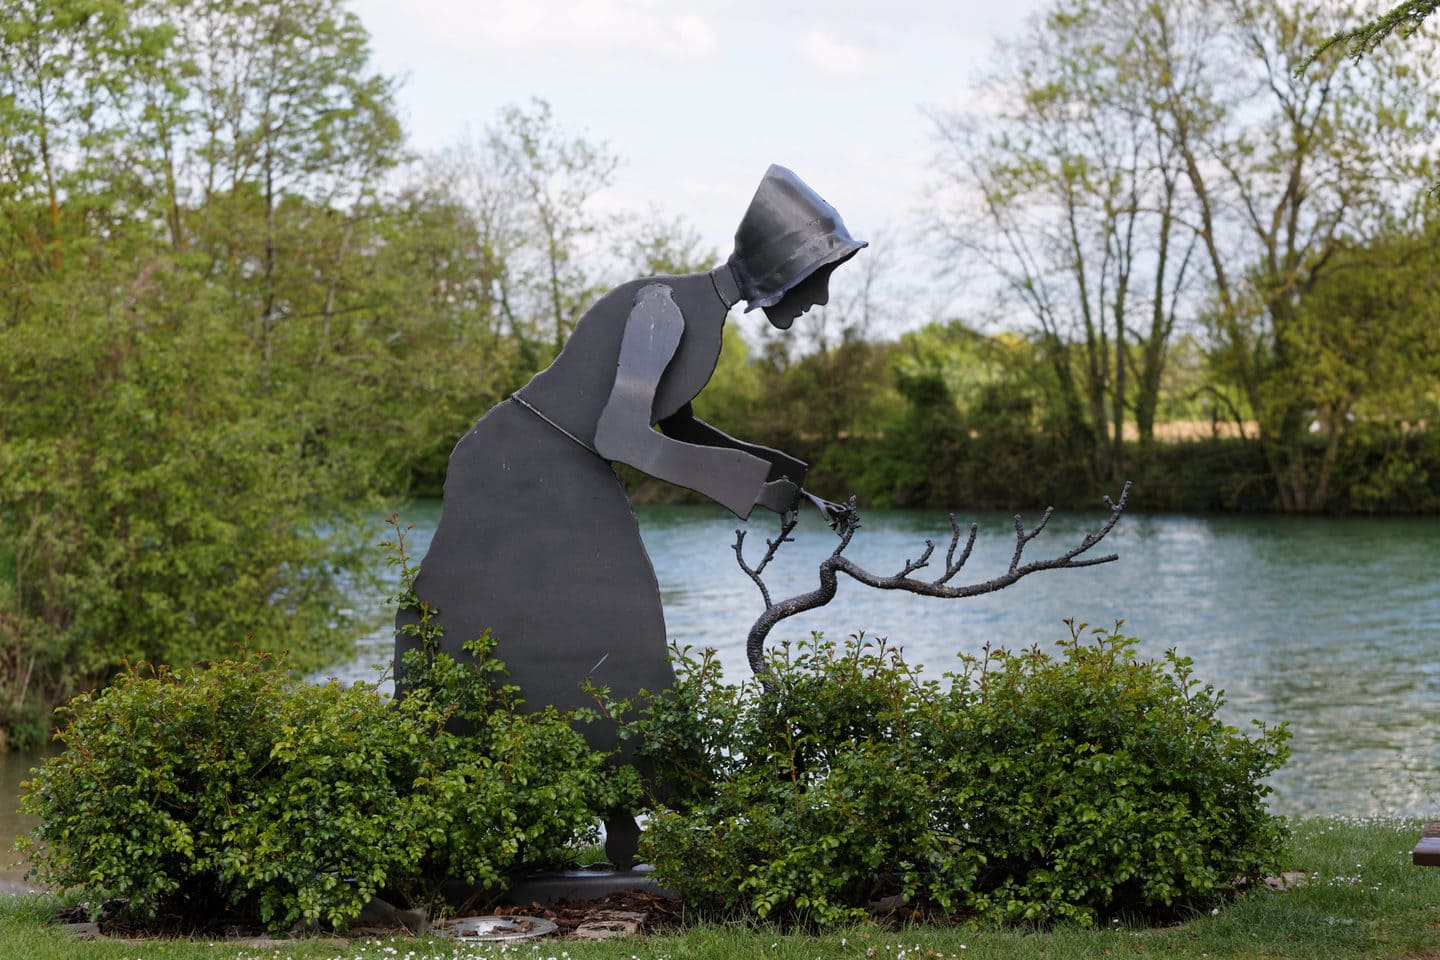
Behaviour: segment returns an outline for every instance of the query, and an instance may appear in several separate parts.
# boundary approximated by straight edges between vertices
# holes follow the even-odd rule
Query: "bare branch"
[[[907,559],[903,569],[897,576],[904,578],[916,570],[923,568],[928,565],[929,558],[933,554],[934,546],[933,541],[927,539],[925,542],[925,549],[918,560],[912,561]]]
[[[1053,513],[1053,507],[1047,507],[1035,529],[1027,533],[1024,528],[1022,517],[1018,513],[1015,517],[1016,545],[1009,567],[1009,572],[1013,574],[1017,569],[1025,546],[1039,534],[1044,529]]]
[[[780,545],[786,542],[794,542],[790,535],[798,522],[798,512],[791,510],[782,515],[780,536],[773,540],[767,540],[767,550],[759,564],[753,569],[745,562],[743,554],[743,544],[746,531],[736,530],[736,540],[732,548],[735,552],[741,568],[759,588],[767,608],[772,605],[768,589],[761,578],[763,571],[775,555]]]
[[[956,575],[968,560],[976,541],[978,530],[978,523],[972,522],[969,529],[968,537],[963,550],[958,561],[953,560],[955,550],[960,536],[958,524],[955,515],[951,512],[949,519],[952,531],[952,536],[946,559],[946,573],[935,582],[943,585]]]
[[[738,531],[734,548],[740,566],[759,588],[766,607],[748,633],[746,648],[748,663],[767,690],[771,689],[763,647],[766,637],[778,622],[830,603],[838,589],[838,572],[875,589],[904,591],[924,596],[955,599],[995,592],[1041,570],[1072,569],[1108,563],[1119,558],[1116,554],[1094,557],[1083,556],[1111,532],[1127,504],[1131,484],[1126,482],[1117,501],[1104,497],[1110,515],[1099,529],[1085,534],[1080,543],[1051,559],[1021,563],[1023,551],[1045,528],[1054,510],[1048,507],[1035,527],[1027,532],[1020,516],[1015,517],[1016,545],[1006,573],[989,580],[958,586],[948,584],[971,556],[979,525],[972,523],[959,559],[955,559],[962,532],[952,513],[950,519],[952,534],[946,555],[946,569],[937,579],[926,581],[910,576],[927,565],[934,551],[934,541],[928,541],[918,560],[906,560],[900,572],[886,578],[864,569],[843,555],[859,526],[854,496],[848,502],[850,521],[841,526],[839,545],[819,566],[819,584],[816,589],[774,603],[760,575],[782,543],[791,541],[797,517],[789,513],[782,519],[781,536],[769,542],[765,556],[753,570],[743,558],[744,531]]]

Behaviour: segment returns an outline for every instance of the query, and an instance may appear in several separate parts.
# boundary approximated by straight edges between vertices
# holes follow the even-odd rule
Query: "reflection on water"
[[[1227,692],[1227,721],[1247,730],[1252,719],[1291,723],[1293,758],[1273,779],[1273,808],[1286,814],[1440,814],[1440,576],[1440,520],[1425,518],[1190,517],[1128,515],[1096,552],[1119,552],[1118,562],[1090,569],[1039,573],[997,594],[954,601],[875,591],[841,578],[838,596],[830,605],[784,622],[771,634],[771,643],[804,638],[817,629],[837,638],[858,631],[889,638],[934,674],[948,669],[956,652],[976,652],[987,642],[1013,648],[1052,643],[1068,636],[1064,619],[1106,627],[1120,619],[1149,655],[1174,647],[1195,661],[1196,676]],[[742,525],[720,509],[698,507],[649,507],[638,513],[660,584],[669,636],[680,645],[714,646],[732,679],[745,676],[744,637],[762,605],[755,587],[736,565],[733,550],[736,527],[748,527],[747,556],[756,560],[777,528],[768,513]],[[949,523],[942,513],[868,511],[847,556],[880,574],[894,573],[932,537],[943,551]],[[766,573],[775,599],[815,588],[817,563],[833,549],[834,535],[815,516],[809,516]],[[998,514],[975,514],[981,535],[962,579],[981,582],[1005,571],[1013,547],[1013,518]],[[1026,560],[1053,557],[1104,520],[1099,511],[1059,513],[1027,549]],[[378,629],[362,640],[354,660],[330,672],[347,679],[375,679],[374,665],[389,664],[392,638],[377,607]],[[422,555],[439,514],[437,502],[407,507],[416,558]]]
[[[13,850],[14,841],[38,825],[36,818],[20,814],[17,809],[20,784],[30,777],[30,771],[51,754],[47,749],[0,754],[0,847],[0,893],[29,886],[24,879],[26,865]]]

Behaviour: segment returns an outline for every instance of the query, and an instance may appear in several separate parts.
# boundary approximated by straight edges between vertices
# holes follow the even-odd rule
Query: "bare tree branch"
[[[746,648],[748,663],[767,691],[772,688],[767,678],[769,669],[764,657],[764,642],[773,627],[783,620],[828,604],[837,593],[839,572],[869,587],[884,590],[900,590],[924,596],[947,598],[971,597],[997,591],[1036,571],[1077,568],[1111,562],[1119,558],[1115,553],[1095,558],[1082,556],[1111,533],[1127,503],[1131,484],[1126,482],[1118,499],[1103,498],[1111,513],[1099,530],[1086,534],[1078,544],[1051,559],[1022,563],[1024,549],[1042,532],[1054,511],[1048,507],[1034,528],[1027,531],[1019,514],[1015,519],[1015,548],[1005,574],[988,580],[957,586],[948,585],[970,558],[979,526],[973,522],[957,559],[956,550],[960,547],[961,529],[952,513],[950,519],[952,534],[946,554],[944,571],[934,580],[917,579],[911,575],[928,566],[936,545],[928,539],[918,559],[905,561],[898,573],[884,577],[862,568],[843,555],[860,525],[854,496],[848,502],[850,520],[841,526],[839,545],[819,566],[819,586],[814,590],[774,602],[761,575],[782,544],[791,541],[797,515],[789,512],[782,517],[780,537],[767,541],[767,552],[753,569],[743,558],[744,531],[737,530],[733,547],[740,567],[759,588],[766,607],[748,632]]]
[[[737,561],[742,569],[759,588],[767,608],[772,605],[768,589],[761,578],[761,574],[777,552],[780,545],[786,542],[793,542],[792,532],[798,521],[798,511],[790,510],[781,515],[781,535],[773,540],[767,540],[767,550],[759,564],[754,568],[749,567],[743,557],[743,544],[746,531],[736,530],[736,541],[733,548],[737,556]]]

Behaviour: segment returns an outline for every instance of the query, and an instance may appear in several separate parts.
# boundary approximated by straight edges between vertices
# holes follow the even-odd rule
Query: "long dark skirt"
[[[673,683],[658,585],[631,506],[609,463],[511,400],[494,407],[459,441],[449,460],[440,523],[414,584],[417,597],[435,607],[443,631],[441,649],[462,658],[461,644],[489,630],[498,638],[497,652],[532,710],[551,703],[561,710],[595,704],[579,687],[585,679],[627,697],[644,688],[659,692]],[[598,721],[580,728],[596,749],[615,749],[614,725]],[[397,636],[397,677],[400,658],[414,640]],[[398,622],[413,622],[414,612],[402,611]]]

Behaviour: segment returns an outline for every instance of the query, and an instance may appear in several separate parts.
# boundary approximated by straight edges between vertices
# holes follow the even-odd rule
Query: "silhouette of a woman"
[[[827,302],[829,272],[866,245],[851,238],[837,212],[787,168],[770,167],[737,229],[734,254],[709,273],[636,279],[609,292],[583,315],[559,357],[521,389],[486,413],[458,443],[449,459],[441,519],[414,585],[416,596],[437,611],[442,651],[460,659],[462,644],[489,630],[498,638],[497,651],[529,706],[594,706],[579,687],[586,678],[621,697],[668,688],[673,683],[658,585],[627,496],[609,464],[615,460],[706,495],[745,519],[756,505],[779,512],[792,508],[803,493],[806,463],[778,451],[739,441],[692,416],[691,403],[715,371],[728,309],[743,299],[782,329],[812,306]],[[607,821],[610,860],[624,868],[633,856],[634,822]],[[582,732],[597,749],[616,749],[613,724],[588,724]],[[401,677],[401,657],[416,641],[397,632],[396,677]],[[809,497],[831,519],[843,508]],[[396,618],[400,626],[416,621],[413,609]]]

